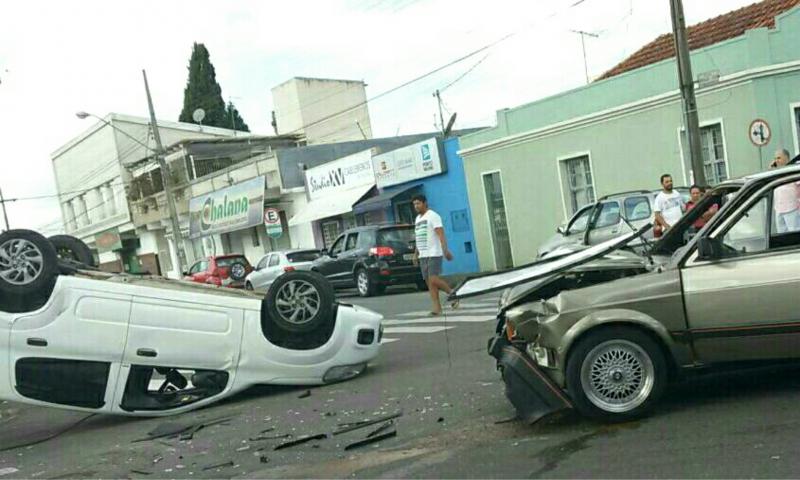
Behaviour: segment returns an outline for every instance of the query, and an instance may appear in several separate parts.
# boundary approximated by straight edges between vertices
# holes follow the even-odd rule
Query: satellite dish
[[[202,124],[202,122],[205,117],[205,113],[204,109],[200,108],[198,108],[193,112],[192,116],[193,120],[198,123]]]

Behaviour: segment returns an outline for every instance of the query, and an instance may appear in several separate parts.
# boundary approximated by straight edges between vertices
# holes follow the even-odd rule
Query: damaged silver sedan
[[[800,312],[795,303],[800,284],[800,231],[780,227],[774,210],[775,199],[800,183],[800,168],[792,166],[723,183],[713,190],[657,243],[640,255],[624,249],[627,243],[642,236],[649,226],[573,254],[541,261],[509,271],[468,279],[457,288],[453,296],[461,298],[502,290],[496,333],[489,341],[488,351],[496,360],[506,385],[506,395],[524,420],[533,422],[550,412],[573,407],[586,416],[607,421],[623,421],[638,417],[652,408],[671,381],[687,373],[724,364],[742,365],[749,361],[798,359],[797,341],[800,334]],[[697,219],[715,205],[721,209],[698,233],[692,227]]]

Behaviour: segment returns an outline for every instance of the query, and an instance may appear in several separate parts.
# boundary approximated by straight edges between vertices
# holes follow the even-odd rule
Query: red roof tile
[[[743,35],[746,30],[763,27],[774,28],[776,16],[800,4],[800,0],[764,0],[688,27],[687,32],[688,42],[691,51]],[[674,57],[675,53],[673,35],[669,33],[660,36],[599,77],[598,80],[606,79],[641,67]]]

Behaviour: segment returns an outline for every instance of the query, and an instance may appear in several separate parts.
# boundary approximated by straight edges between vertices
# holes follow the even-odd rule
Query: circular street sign
[[[264,219],[267,235],[273,238],[278,238],[282,236],[283,230],[279,210],[272,208],[266,208],[264,212]]]
[[[749,125],[749,139],[755,146],[762,147],[767,145],[771,139],[771,130],[768,123],[762,119],[756,119]]]

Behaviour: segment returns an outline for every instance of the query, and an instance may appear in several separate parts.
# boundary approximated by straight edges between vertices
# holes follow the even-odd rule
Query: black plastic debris
[[[260,463],[264,464],[269,463],[270,460],[269,459],[267,456],[262,455],[261,457],[260,455]]]
[[[350,432],[373,425],[374,425],[398,418],[404,414],[402,410],[393,414],[387,415],[380,417],[371,420],[353,424],[342,428],[333,432],[333,435],[338,435]]]
[[[393,420],[389,420],[389,421],[385,423],[376,429],[371,432],[367,435],[367,438],[370,438],[382,433],[390,428],[394,425],[394,421]]]
[[[279,440],[283,439],[292,438],[293,434],[281,434],[277,435],[261,435],[249,438],[249,441],[256,441],[275,440]]]
[[[227,461],[222,463],[214,464],[203,467],[202,471],[205,471],[222,468],[229,467],[233,467],[235,462],[231,461]]]
[[[311,441],[327,439],[329,434],[324,434],[310,435],[304,436],[291,441],[280,444],[275,447],[274,450],[280,450],[300,445]]]
[[[152,472],[150,472],[142,470],[133,469],[129,471],[133,474],[146,475],[152,475]]]
[[[396,437],[398,431],[394,430],[389,431],[389,432],[364,439],[347,445],[345,448],[346,451],[355,449],[372,444],[391,438]]]
[[[443,418],[445,417],[440,417],[437,419],[437,423],[443,423],[445,419]]]
[[[311,391],[309,390],[307,390],[297,397],[300,399],[302,399],[307,398],[311,396]]]
[[[196,432],[206,427],[224,423],[232,419],[234,417],[225,417],[212,420],[198,422],[194,423],[178,422],[166,422],[161,424],[147,434],[147,437],[135,440],[132,443],[154,440],[164,438],[178,437],[182,440],[191,439]]]

